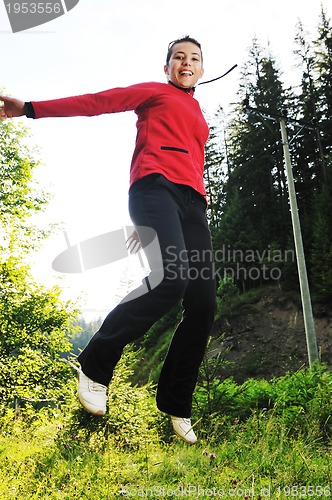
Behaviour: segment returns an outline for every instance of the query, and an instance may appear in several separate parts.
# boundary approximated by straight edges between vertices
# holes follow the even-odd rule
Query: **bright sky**
[[[146,81],[165,81],[163,70],[168,42],[187,33],[200,41],[203,49],[205,72],[203,80],[217,77],[236,63],[240,66],[224,79],[197,89],[196,96],[202,107],[211,115],[220,105],[226,110],[235,99],[240,72],[254,37],[264,46],[270,46],[271,53],[277,60],[288,84],[295,85],[299,83],[293,55],[296,26],[299,19],[315,38],[321,9],[321,0],[280,0],[276,2],[264,0],[187,0],[162,2],[154,0],[129,0],[122,2],[111,0],[80,0],[77,6],[65,15],[46,24],[23,32],[12,34],[4,5],[0,2],[0,30],[1,62],[0,85],[8,94],[24,100],[41,100],[93,92]],[[130,221],[127,211],[127,197],[130,163],[135,137],[135,114],[131,112],[100,117],[33,120],[23,119],[29,126],[33,135],[32,143],[38,145],[43,166],[38,173],[39,183],[53,193],[53,199],[44,215],[37,220],[40,225],[62,221],[71,244],[119,228]],[[114,296],[125,265],[116,268],[114,264],[78,275],[59,276],[51,267],[53,259],[67,247],[62,231],[58,231],[33,258],[33,271],[38,280],[48,285],[60,279],[65,291],[65,298],[76,298],[81,292],[85,298],[82,306],[86,313],[91,309],[94,316],[103,315],[113,307]],[[323,4],[328,16],[332,16],[332,2],[324,0]]]

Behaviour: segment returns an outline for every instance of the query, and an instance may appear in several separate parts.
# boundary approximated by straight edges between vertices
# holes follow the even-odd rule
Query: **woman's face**
[[[185,88],[190,88],[195,86],[198,80],[203,76],[202,57],[199,47],[191,42],[178,42],[172,49],[172,53],[168,65],[163,66],[165,73],[170,81],[180,87]]]

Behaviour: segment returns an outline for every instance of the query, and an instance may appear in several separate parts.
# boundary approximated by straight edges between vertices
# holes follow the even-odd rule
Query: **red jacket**
[[[161,173],[172,182],[188,185],[205,196],[205,189],[203,180],[204,160],[204,146],[208,136],[208,127],[198,103],[193,97],[193,90],[188,93],[170,84],[151,82],[133,85],[125,88],[116,88],[97,93],[39,102],[32,102],[35,118],[79,116],[89,116],[134,110],[138,117],[137,122],[137,133],[135,149],[133,155],[130,174],[130,184],[151,173]]]

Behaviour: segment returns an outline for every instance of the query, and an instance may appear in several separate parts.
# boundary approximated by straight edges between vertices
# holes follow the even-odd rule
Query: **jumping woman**
[[[150,286],[148,293],[135,293],[132,299],[128,296],[109,313],[98,331],[78,357],[79,367],[78,397],[83,407],[92,414],[104,415],[106,411],[107,393],[114,369],[125,346],[144,335],[152,325],[181,300],[183,310],[182,319],[176,328],[160,373],[156,397],[158,409],[170,415],[175,434],[192,445],[197,439],[191,425],[192,399],[198,374],[214,319],[216,290],[212,259],[205,256],[212,255],[211,237],[206,217],[206,194],[203,181],[204,161],[204,147],[208,137],[208,127],[198,103],[194,96],[195,86],[203,74],[203,58],[200,43],[187,35],[169,44],[164,70],[168,83],[147,82],[96,93],[45,101],[25,102],[1,95],[2,104],[0,114],[1,119],[24,116],[31,118],[90,116],[134,110],[137,116],[137,137],[130,170],[129,212],[143,249],[147,247],[146,237],[141,228],[147,227],[154,230],[158,238],[162,259],[162,280],[155,286]],[[160,265],[151,253],[145,252],[150,268],[149,281],[152,285],[156,276],[160,277]]]

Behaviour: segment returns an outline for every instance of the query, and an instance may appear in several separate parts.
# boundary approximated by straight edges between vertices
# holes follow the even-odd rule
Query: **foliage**
[[[44,207],[48,197],[34,185],[33,173],[38,161],[26,144],[27,132],[21,124],[0,123],[0,172],[3,186],[0,195],[1,250],[0,263],[0,469],[1,473],[0,494],[5,499],[120,498],[148,491],[155,495],[174,496],[185,494],[190,498],[198,498],[198,487],[209,493],[219,487],[225,497],[282,498],[310,492],[307,496],[330,497],[332,487],[331,464],[331,431],[332,374],[322,367],[300,370],[269,381],[250,379],[239,385],[231,378],[223,379],[220,374],[227,361],[227,349],[223,349],[222,336],[210,343],[206,358],[202,364],[194,397],[193,420],[201,442],[192,448],[174,438],[168,419],[157,412],[153,398],[154,387],[147,379],[157,381],[159,365],[165,353],[175,323],[179,318],[179,308],[173,310],[152,327],[144,339],[135,345],[136,351],[128,349],[118,365],[110,387],[107,416],[95,419],[77,406],[75,380],[61,356],[70,350],[69,337],[76,311],[73,304],[62,304],[59,289],[46,290],[35,283],[23,259],[25,251],[35,248],[44,234],[29,224],[29,217]],[[211,123],[211,138],[207,148],[207,189],[211,202],[208,213],[216,252],[227,249],[219,263],[219,312],[230,306],[234,309],[246,290],[256,288],[269,279],[254,280],[249,272],[252,268],[272,264],[264,252],[268,249],[281,252],[293,247],[286,183],[277,121],[269,123],[244,111],[243,99],[248,98],[253,106],[277,113],[286,107],[290,115],[309,122],[314,118],[319,124],[319,130],[289,128],[293,168],[310,278],[316,297],[327,302],[331,297],[331,173],[332,162],[331,25],[322,8],[317,37],[310,41],[301,23],[296,30],[296,55],[302,76],[298,92],[285,89],[276,59],[254,39],[242,72],[237,101],[227,127],[221,109]],[[283,273],[280,285],[294,291],[298,285],[294,262],[280,262]],[[144,364],[139,385],[135,385],[133,371]],[[83,335],[75,334],[72,345],[79,349]],[[241,264],[246,275],[237,274],[237,264]],[[247,259],[247,251],[256,252],[254,260]],[[233,250],[242,252],[238,260],[234,260]],[[228,277],[227,268],[236,272]]]
[[[70,344],[70,350],[65,354],[69,355],[70,354],[78,356],[80,352],[84,349],[92,337],[98,330],[103,320],[99,319],[88,322],[82,317],[73,323],[74,333],[68,337]]]
[[[149,329],[145,335],[135,343],[135,347],[140,350],[140,356],[137,357],[134,367],[134,372],[131,378],[133,382],[141,385],[149,381],[156,383],[159,377],[161,365],[165,357],[167,351],[174,331],[174,327],[180,320],[180,306],[176,305]]]
[[[56,288],[49,290],[35,284],[29,275],[26,266],[19,263],[14,259],[9,259],[5,262],[0,263],[0,362],[0,383],[1,403],[0,408],[2,412],[8,404],[21,406],[30,401],[35,402],[44,401],[54,405],[62,395],[67,378],[65,367],[60,358],[61,352],[67,350],[69,346],[66,336],[66,332],[70,332],[72,319],[77,315],[73,305],[63,304],[60,299],[60,290]]]
[[[330,414],[330,408],[332,397],[332,375],[330,371],[318,366],[314,369],[302,369],[295,373],[288,373],[282,377],[270,381],[249,379],[239,386],[230,378],[222,380],[217,376],[207,378],[206,374],[210,372],[203,363],[199,382],[195,393],[196,411],[196,416],[202,420],[202,430],[208,437],[213,432],[220,438],[226,423],[234,422],[238,423],[246,421],[256,414],[265,418],[271,415],[276,419],[281,421],[287,430],[288,435],[295,437],[303,436],[321,440],[328,444],[332,436],[332,422]],[[224,361],[220,357],[216,359],[207,359],[207,363],[212,365],[212,373],[218,373],[218,363],[220,372],[220,365]]]
[[[330,212],[329,203],[323,203],[329,196],[331,184],[331,130],[332,102],[331,85],[332,73],[331,24],[322,7],[316,39],[311,39],[300,21],[297,26],[295,55],[297,66],[302,75],[298,88],[290,89],[283,84],[281,71],[269,48],[264,50],[257,39],[253,40],[247,59],[242,68],[236,102],[226,124],[224,118],[220,129],[220,114],[211,120],[212,142],[208,144],[207,153],[208,172],[214,172],[211,176],[206,176],[207,192],[212,194],[212,205],[209,213],[215,253],[224,251],[223,259],[218,261],[218,278],[231,273],[241,292],[276,281],[287,290],[298,290],[298,285],[296,262],[280,261],[276,267],[272,262],[261,262],[259,256],[270,250],[282,255],[293,249],[293,237],[288,200],[287,183],[278,120],[267,120],[263,112],[281,114],[286,110],[288,117],[304,121],[309,126],[297,127],[290,119],[287,128],[296,192],[309,277],[317,298],[325,301],[332,297],[329,274],[331,255],[331,245],[329,227]],[[248,114],[244,105],[245,100],[251,107],[261,110],[261,114]],[[247,251],[257,255],[254,260],[246,259]],[[222,155],[214,161],[213,151]],[[238,251],[241,257],[234,257]]]
[[[220,279],[217,291],[217,312],[216,319],[222,315],[226,309],[232,306],[239,295],[239,290],[235,283],[233,278],[227,275]]]
[[[290,228],[290,220],[287,208],[282,152],[279,143],[278,123],[268,123],[263,119],[247,113],[241,102],[245,99],[250,99],[250,105],[260,109],[275,112],[279,109],[287,106],[290,101],[290,91],[286,92],[283,88],[276,62],[271,55],[266,54],[255,39],[244,67],[238,93],[240,101],[234,108],[228,128],[228,149],[229,173],[225,187],[226,195],[218,230],[214,235],[214,246],[215,250],[226,249],[225,258],[221,266],[222,274],[231,271],[237,284],[242,291],[268,283],[271,279],[268,266],[262,267],[259,257],[253,260],[246,257],[247,252],[260,255],[266,253],[270,248],[285,249],[287,241],[287,232]]]
[[[74,305],[61,302],[61,290],[56,287],[49,290],[35,283],[25,259],[27,253],[38,246],[41,239],[45,237],[45,232],[39,230],[29,222],[29,218],[44,207],[48,198],[42,191],[38,190],[33,179],[33,173],[39,163],[36,157],[37,152],[27,146],[28,130],[19,123],[9,121],[0,123],[0,173],[2,181],[2,187],[0,195],[0,226],[1,230],[0,253],[0,413],[7,412],[9,406],[15,406],[16,412],[29,413],[33,406],[48,405],[56,406],[64,396],[68,372],[60,358],[61,352],[68,349],[69,345],[65,335],[70,333],[72,320],[77,314]]]
[[[0,173],[1,181],[0,204],[0,226],[1,234],[0,249],[2,257],[17,254],[21,255],[29,249],[37,247],[40,240],[50,233],[46,230],[38,229],[28,222],[31,215],[43,209],[49,199],[49,195],[39,188],[33,177],[33,173],[40,163],[37,157],[37,151],[28,144],[29,133],[28,129],[18,122],[7,121],[0,123]]]
[[[0,449],[4,456],[0,463],[0,473],[3,480],[0,484],[0,495],[8,500],[78,498],[95,499],[121,498],[128,496],[172,497],[182,495],[193,499],[212,495],[215,488],[225,497],[252,498],[285,498],[297,492],[310,491],[310,496],[329,499],[332,487],[332,480],[330,463],[331,425],[328,409],[332,391],[331,372],[312,372],[304,370],[270,382],[253,380],[243,386],[237,386],[230,380],[226,381],[223,390],[223,402],[227,402],[219,412],[201,416],[195,427],[200,439],[197,445],[191,447],[174,437],[165,444],[158,436],[156,419],[149,430],[143,416],[139,419],[130,411],[133,425],[118,414],[115,406],[110,405],[110,415],[85,422],[80,415],[80,425],[74,424],[79,414],[75,408],[71,413],[68,405],[52,419],[45,411],[40,411],[35,421],[27,424],[22,417],[2,422],[0,438]],[[118,394],[115,399],[128,409],[128,404],[118,391],[128,391],[128,386],[122,382],[132,362],[132,353],[127,353],[127,367],[122,366],[113,390]],[[145,407],[151,407],[149,390],[143,397]],[[132,387],[128,395],[133,396]]]
[[[176,322],[180,321],[180,315],[181,313],[179,305],[176,305],[162,317],[159,321],[154,324],[144,336],[144,337],[139,343],[139,345],[145,348],[150,348],[155,346],[157,341],[159,337],[163,332],[171,327],[173,327]]]
[[[207,216],[212,230],[218,226],[222,213],[222,208],[225,202],[225,194],[223,188],[227,175],[227,148],[225,136],[226,132],[225,123],[225,113],[220,106],[219,109],[215,112],[211,123],[209,138],[205,148],[205,155],[204,178],[207,189],[208,206],[207,209]]]
[[[321,191],[316,197],[313,211],[315,218],[315,225],[313,229],[312,242],[312,250],[310,258],[310,262],[312,267],[312,275],[314,276],[313,285],[313,291],[321,301],[329,301],[331,296],[332,282],[332,221],[331,217],[332,203],[332,183],[323,187]]]
[[[109,445],[110,440],[115,447],[137,448],[143,440],[157,439],[156,426],[159,420],[152,393],[153,386],[149,384],[140,387],[132,385],[129,379],[133,372],[133,365],[138,354],[127,347],[115,370],[109,390],[108,403],[109,412],[103,417],[97,418],[89,414],[75,404],[75,408],[68,411],[68,418],[65,425],[58,434],[58,443],[61,448],[64,443],[68,443],[68,436],[72,437],[72,447],[76,447],[77,443],[90,442],[94,448],[102,450]],[[73,401],[69,399],[69,405],[73,406]],[[66,452],[67,445],[62,448]]]
[[[0,155],[0,159],[2,186],[0,201],[0,210],[2,222],[7,217],[13,220],[14,217],[24,218],[30,214],[32,210],[38,210],[45,201],[43,197],[39,197],[37,192],[31,191],[32,177],[32,173],[38,164],[31,149],[26,145],[25,141],[28,135],[28,130],[21,124],[11,121],[1,122],[0,131],[0,140],[1,144]]]

